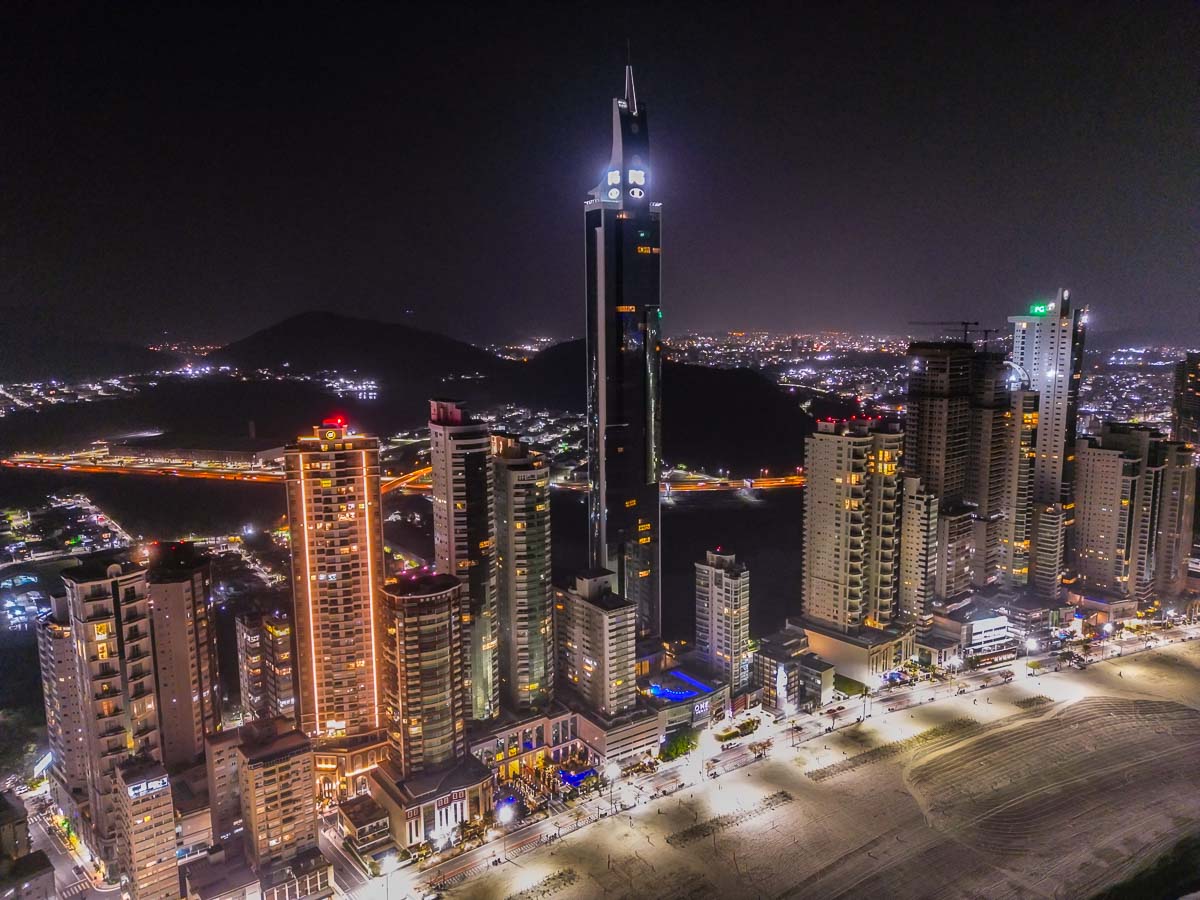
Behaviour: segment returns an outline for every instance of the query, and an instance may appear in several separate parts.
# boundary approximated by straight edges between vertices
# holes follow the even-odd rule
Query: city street
[[[348,892],[351,897],[419,897],[429,890],[464,889],[475,879],[524,865],[517,860],[525,854],[561,842],[563,848],[596,830],[602,822],[633,831],[684,803],[704,802],[719,807],[728,801],[716,799],[741,770],[752,778],[760,765],[790,759],[800,747],[811,745],[808,765],[818,766],[850,757],[867,748],[845,740],[846,734],[854,734],[865,705],[860,697],[834,703],[845,708],[832,734],[825,732],[830,720],[823,712],[816,715],[799,714],[778,723],[759,711],[751,713],[761,720],[759,729],[722,752],[709,732],[703,733],[699,749],[653,773],[620,782],[614,789],[614,803],[632,807],[610,816],[608,790],[582,801],[571,811],[516,828],[508,836],[421,871],[415,865],[393,872],[386,885],[384,879],[358,880]],[[992,696],[1010,698],[1014,693],[1044,692],[1050,684],[1060,683],[1070,697],[1088,689],[1093,673],[1064,667],[1055,674],[1056,653],[1018,659],[986,670],[961,673],[945,681],[926,682],[881,693],[866,701],[864,725],[903,737],[931,714],[944,719],[946,710],[956,710],[958,715],[994,718],[1012,711],[1011,701],[992,703]],[[1095,644],[1089,657],[1098,661],[1119,651],[1123,657],[1146,653],[1144,638]],[[1200,637],[1200,625],[1175,627],[1158,633],[1157,647],[1164,648]],[[773,743],[764,760],[755,760],[747,745],[771,739]],[[1044,667],[1037,675],[1028,670],[1026,662],[1036,658]],[[710,760],[719,777],[706,777],[706,763]],[[1008,684],[1000,673],[1008,667],[1015,673]],[[819,747],[813,739],[825,739]]]
[[[87,861],[58,833],[48,813],[38,812],[39,802],[47,796],[44,788],[39,792],[27,794],[24,798],[29,815],[30,838],[33,849],[45,851],[55,870],[55,880],[57,895],[61,898],[84,900],[103,898],[110,900],[119,889],[117,885],[94,885]]]

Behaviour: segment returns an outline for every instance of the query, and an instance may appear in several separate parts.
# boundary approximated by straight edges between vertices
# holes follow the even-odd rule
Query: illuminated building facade
[[[117,862],[118,838],[118,766],[135,755],[151,761],[161,761],[157,691],[151,633],[147,572],[130,562],[89,562],[63,572],[77,656],[79,692],[85,738],[85,762],[90,824],[82,833],[95,854],[109,866]]]
[[[555,651],[551,570],[550,475],[547,460],[515,438],[493,433],[491,443],[494,470],[500,669],[504,698],[509,708],[522,713],[544,707],[553,699]]]
[[[79,685],[79,669],[66,597],[51,597],[51,610],[38,620],[37,635],[48,741],[52,761],[48,774],[50,793],[56,805],[78,826],[78,807],[86,795],[87,776],[86,761],[87,744]]]
[[[695,614],[696,652],[728,685],[732,697],[749,689],[751,672],[750,629],[750,571],[744,563],[738,563],[735,555],[721,552],[719,547],[717,551],[707,551],[705,561],[695,563]]]
[[[119,766],[117,772],[118,871],[132,900],[177,900],[181,897],[176,850],[175,815],[171,784],[166,770],[161,764],[141,759],[131,759]]]
[[[469,420],[461,404],[448,400],[430,401],[430,426],[435,559],[438,571],[456,576],[464,586],[467,604],[466,634],[469,647],[464,680],[468,688],[469,717],[484,722],[499,715],[499,643],[496,602],[497,570],[491,442],[488,426]]]
[[[159,719],[163,763],[168,766],[193,763],[203,755],[205,735],[218,730],[221,724],[220,689],[217,678],[216,626],[210,622],[211,571],[209,558],[189,543],[172,543],[155,547],[149,575],[149,596],[158,689],[160,696]]]
[[[1185,588],[1193,520],[1195,477],[1190,445],[1166,440],[1166,436],[1146,427],[1129,424],[1105,423],[1099,436],[1083,438],[1077,444],[1078,539],[1074,563],[1083,586],[1146,602],[1156,599],[1172,602]]]
[[[898,581],[900,486],[899,468],[904,438],[901,432],[872,429],[869,422],[818,422],[818,431],[807,438],[802,601],[805,618],[818,620],[838,630],[849,631],[868,625],[879,627],[891,622],[895,611]]]
[[[1038,421],[1039,393],[1020,387],[1011,392],[1009,416],[1006,431],[1006,449],[1004,514],[1001,538],[1001,574],[1003,583],[1010,588],[1019,588],[1030,583],[1034,509],[1033,497]],[[1053,592],[1053,583],[1047,583],[1043,588]]]
[[[443,573],[432,575],[403,575],[382,589],[387,611],[386,636],[380,661],[385,673],[384,695],[392,763],[402,780],[451,765],[465,754],[466,696],[463,685],[467,644],[463,625],[466,609],[465,588],[455,576]]]
[[[558,620],[559,670],[564,683],[582,698],[593,712],[610,719],[634,708],[636,701],[636,637],[638,614],[635,605],[615,592],[616,574],[606,570],[589,570],[575,577],[573,588],[555,590]]]
[[[588,375],[589,559],[592,568],[607,568],[616,574],[615,591],[637,606],[639,636],[649,637],[661,634],[660,510],[659,483],[661,468],[661,377],[660,238],[661,204],[650,200],[651,176],[647,111],[637,100],[631,69],[626,70],[625,98],[613,100],[613,144],[611,161],[585,205]]]
[[[902,479],[901,496],[898,602],[899,612],[904,619],[923,629],[931,625],[932,607],[935,599],[939,559],[938,548],[938,525],[939,505],[937,496],[925,490],[918,474],[906,473]]]
[[[379,612],[376,603],[376,584],[383,574],[378,439],[353,432],[340,418],[328,420],[285,450],[285,457],[292,568],[297,662],[295,669],[300,728],[313,738],[338,738],[368,733],[381,727],[378,678],[375,662]]]
[[[283,611],[271,613],[249,612],[238,616],[236,620],[236,637],[242,706],[246,718],[260,718],[295,717],[294,668],[291,621]]]
[[[1087,308],[1072,302],[1069,290],[1060,289],[1055,300],[1032,304],[1027,314],[1008,317],[1014,328],[1011,359],[1030,389],[1039,396],[1037,439],[1034,464],[1033,499],[1035,508],[1030,558],[1031,582],[1041,599],[1061,599],[1064,564],[1071,559],[1072,534],[1075,522],[1074,471],[1078,403],[1087,315]]]
[[[256,871],[262,872],[316,848],[318,843],[314,757],[313,744],[298,730],[274,733],[242,728],[242,738],[237,748],[237,772],[247,858]]]

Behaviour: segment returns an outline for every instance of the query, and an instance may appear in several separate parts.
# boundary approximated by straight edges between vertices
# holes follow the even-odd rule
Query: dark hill
[[[746,369],[719,369],[667,362],[663,372],[664,458],[669,462],[712,469],[728,469],[735,475],[752,475],[762,467],[781,474],[802,464],[804,439],[813,429],[813,419],[800,409],[800,398],[778,387],[758,372]],[[552,346],[526,365],[521,374],[523,396],[544,398],[544,404],[581,411],[585,400],[586,346],[582,339]],[[816,411],[818,415],[849,414],[854,411],[822,407]]]
[[[314,372],[333,369],[346,373],[354,371],[391,382],[398,378],[424,378],[476,374],[497,375],[508,363],[483,350],[453,338],[396,323],[360,319],[328,311],[311,311],[291,317],[228,345],[211,357],[249,371],[259,367],[281,368],[285,364],[294,372]]]
[[[331,398],[313,384],[205,379],[192,382],[169,381],[125,400],[32,415],[21,435],[21,448],[82,442],[124,432],[157,429],[167,432],[163,440],[213,446],[245,437],[248,421],[255,421],[260,440],[285,440],[334,408],[345,412],[365,429],[384,433],[419,426],[425,419],[429,396],[454,396],[479,406],[510,401],[541,408],[582,411],[585,402],[586,350],[582,339],[554,346],[526,363],[504,360],[458,340],[397,324],[358,319],[326,311],[295,316],[227,346],[208,359],[247,370],[265,367],[306,374],[331,369],[373,377],[381,383],[379,399],[362,403]],[[730,470],[734,476],[753,474],[763,467],[779,473],[801,464],[804,438],[812,429],[812,419],[801,410],[798,397],[783,390],[755,371],[713,369],[669,363],[664,366],[664,455],[668,462]],[[823,406],[812,411],[819,416],[840,413]]]
[[[354,370],[381,380],[383,404],[398,424],[410,427],[423,420],[425,399],[436,394],[452,396],[480,405],[512,401],[544,408],[581,411],[585,406],[586,348],[583,339],[557,344],[525,363],[503,360],[464,342],[404,325],[363,320],[328,312],[314,312],[295,316],[226,347],[217,357],[244,369],[288,363],[292,372],[314,372],[323,369]],[[714,369],[667,362],[664,367],[664,455],[668,462],[729,470],[736,475],[753,474],[764,467],[778,473],[802,464],[804,438],[813,428],[812,419],[800,409],[800,399],[754,371]],[[820,404],[813,409],[815,415],[848,414],[854,411]]]

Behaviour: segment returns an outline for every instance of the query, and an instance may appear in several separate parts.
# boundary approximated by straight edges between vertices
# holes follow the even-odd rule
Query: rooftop
[[[435,772],[418,774],[406,780],[402,778],[399,768],[390,762],[385,762],[377,769],[376,782],[395,800],[406,809],[435,800],[457,790],[467,789],[492,780],[492,771],[473,756],[466,755],[452,766]]]
[[[894,641],[902,637],[905,632],[903,628],[893,625],[881,629],[862,625],[856,632],[844,632],[832,626],[810,619],[803,619],[803,626],[806,631],[810,631],[863,648],[869,648]]]
[[[384,589],[385,593],[398,597],[425,596],[447,592],[460,584],[459,579],[449,573],[432,574],[426,573],[415,575],[400,575],[394,584],[387,584]]]
[[[19,886],[40,876],[52,875],[54,867],[45,851],[38,849],[12,860],[3,860],[0,864],[0,887],[7,885],[15,885]],[[15,895],[24,896],[23,892]],[[11,896],[5,892],[4,896]]]
[[[339,805],[339,811],[354,828],[361,828],[375,823],[388,817],[387,812],[368,794],[363,794],[348,800]]]
[[[183,868],[190,897],[195,897],[199,900],[209,900],[239,895],[248,888],[258,885],[258,878],[250,866],[240,854],[227,853],[218,848],[203,859],[192,862]]]
[[[63,579],[76,584],[109,580],[114,576],[109,573],[110,567],[115,566],[120,569],[118,577],[144,571],[142,567],[120,555],[116,555],[109,553],[104,553],[82,559],[79,565],[63,570],[61,574]]]
[[[250,764],[261,763],[312,750],[312,743],[304,733],[298,730],[294,730],[274,736],[247,735],[239,749]]]
[[[0,792],[0,825],[28,819],[28,814],[23,802],[11,791]]]

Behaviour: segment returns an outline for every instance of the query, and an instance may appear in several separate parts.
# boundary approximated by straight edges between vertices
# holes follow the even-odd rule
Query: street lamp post
[[[501,825],[504,826],[503,847],[504,858],[507,859],[507,841],[508,833],[507,826],[512,823],[515,813],[512,804],[506,804],[498,811],[497,818]]]
[[[605,775],[609,782],[610,794],[610,814],[615,811],[614,799],[613,794],[615,785],[615,781],[619,776],[621,772],[620,766],[615,763],[609,763],[605,769]]]

